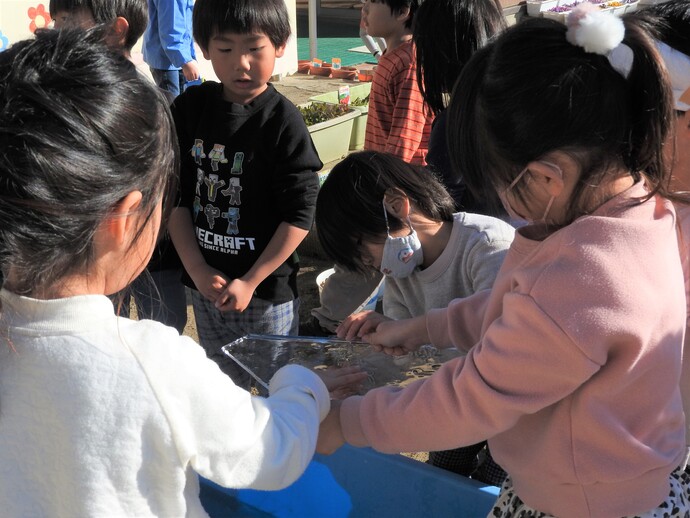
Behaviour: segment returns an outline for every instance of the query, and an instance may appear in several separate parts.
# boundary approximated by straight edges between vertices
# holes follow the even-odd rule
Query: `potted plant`
[[[349,91],[349,101],[348,105],[352,108],[360,111],[360,116],[354,120],[352,130],[349,147],[350,150],[361,150],[363,146],[367,120],[369,95],[371,88],[371,83],[360,83],[362,84],[348,85]],[[338,90],[315,96],[309,99],[314,102],[321,102],[333,104],[337,104],[341,103]]]
[[[326,163],[339,159],[347,155],[354,121],[359,116],[360,112],[346,105],[333,104],[311,101],[298,107],[304,119],[321,160]]]

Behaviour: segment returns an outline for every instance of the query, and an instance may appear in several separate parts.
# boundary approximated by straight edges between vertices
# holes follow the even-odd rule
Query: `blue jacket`
[[[148,0],[149,20],[144,36],[143,47],[143,54],[144,60],[152,69],[165,70],[181,69],[184,64],[196,59],[192,31],[192,15],[194,0]]]

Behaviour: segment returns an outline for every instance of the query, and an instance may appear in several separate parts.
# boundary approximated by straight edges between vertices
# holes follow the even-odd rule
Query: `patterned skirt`
[[[674,517],[690,518],[690,475],[680,467],[669,475],[670,492],[668,496],[658,507],[641,514],[634,515],[634,518],[670,518]],[[551,515],[536,510],[524,504],[514,491],[511,478],[509,476],[504,482],[497,500],[487,518],[556,518]]]

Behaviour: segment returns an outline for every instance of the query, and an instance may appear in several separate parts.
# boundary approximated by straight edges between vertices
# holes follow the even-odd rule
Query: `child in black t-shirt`
[[[175,100],[172,107],[182,155],[180,182],[180,204],[171,216],[170,233],[186,271],[183,281],[191,288],[194,311],[200,342],[225,371],[237,378],[220,351],[223,345],[248,333],[290,335],[298,332],[298,299],[296,280],[299,265],[295,250],[311,228],[318,187],[317,172],[322,166],[299,110],[268,82],[273,72],[275,59],[282,56],[290,33],[288,13],[282,0],[197,0],[193,15],[193,32],[205,58],[210,59],[220,83],[211,81],[190,88]]]

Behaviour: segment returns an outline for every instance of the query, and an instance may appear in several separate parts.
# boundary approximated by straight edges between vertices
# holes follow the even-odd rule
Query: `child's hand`
[[[352,366],[338,368],[314,371],[322,380],[326,386],[332,398],[337,399],[341,399],[358,393],[361,387],[362,382],[368,378],[367,372],[362,370],[359,366]]]
[[[254,294],[255,285],[238,278],[231,281],[224,290],[220,293],[215,302],[216,308],[223,312],[230,311],[235,311],[242,312],[247,308]]]
[[[316,448],[316,452],[321,454],[328,455],[332,454],[344,444],[345,440],[342,431],[340,420],[340,408],[341,402],[334,399],[331,403],[331,408],[329,413],[320,425],[318,438]]]
[[[351,340],[359,338],[366,334],[374,331],[380,323],[391,319],[376,311],[367,310],[349,316],[337,327],[336,331],[338,338],[342,339]]]
[[[205,263],[189,273],[198,291],[207,299],[212,302],[215,302],[224,289],[228,282],[222,273]]]
[[[382,322],[377,326],[376,330],[361,337],[378,351],[382,351],[387,354],[394,356],[401,356],[416,350],[422,345],[429,342],[429,337],[426,328],[426,316],[412,318],[394,321],[394,320]]]

